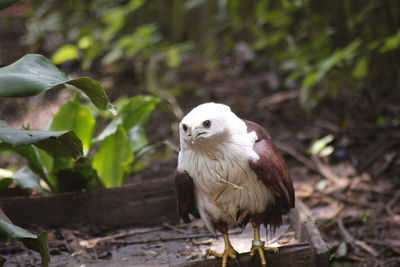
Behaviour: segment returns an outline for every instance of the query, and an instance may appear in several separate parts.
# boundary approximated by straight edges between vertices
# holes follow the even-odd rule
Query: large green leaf
[[[82,77],[75,79],[70,78],[56,67],[53,63],[42,55],[34,54],[28,54],[12,64],[4,67],[0,69],[0,97],[24,97],[36,95],[61,84],[70,84],[83,91],[97,108],[102,109],[109,109],[113,112],[113,107],[110,102],[101,85],[97,82],[87,77]]]
[[[141,124],[135,126],[129,130],[128,135],[129,137],[132,150],[135,152],[141,149],[147,145],[149,144],[148,139],[146,133],[146,126],[145,128],[146,123],[139,123]]]
[[[93,159],[93,165],[94,169],[96,169],[99,176],[103,183],[106,187],[110,187],[122,185],[125,180],[126,174],[129,169],[129,164],[132,163],[134,158],[132,150],[129,144],[129,139],[126,132],[123,127],[119,124],[115,133],[106,137],[101,144],[99,150],[96,154]]]
[[[86,94],[96,107],[103,110],[108,109],[114,114],[116,114],[116,111],[114,106],[110,103],[108,98],[103,88],[100,83],[87,77],[79,77],[81,78],[73,79],[69,80],[68,83],[78,88],[84,92]]]
[[[0,0],[0,10],[2,10],[10,6],[16,2],[18,1],[16,0]]]
[[[0,219],[0,240],[8,240],[17,238],[18,239],[22,239],[23,243],[29,248],[38,252],[41,254],[42,262],[42,267],[48,267],[50,260],[50,255],[48,250],[47,233],[43,232],[37,236],[29,232],[22,228],[12,224]]]
[[[35,251],[39,252],[41,256],[42,266],[43,267],[48,267],[51,259],[50,256],[47,238],[47,232],[41,232],[37,237],[36,239],[31,239],[27,238],[22,240],[25,246]]]
[[[78,101],[74,100],[73,101],[69,101],[62,105],[59,111],[53,118],[52,122],[50,126],[50,130],[55,131],[64,131],[69,130],[75,132],[82,142],[84,150],[88,150],[90,146],[93,133],[95,125],[95,120],[88,108],[78,102]]]
[[[130,98],[128,103],[121,109],[121,116],[123,119],[123,123],[124,129],[128,131],[133,127],[146,120],[160,100],[156,97],[144,95],[141,95]]]
[[[27,166],[24,166],[15,172],[11,177],[13,179],[17,182],[20,187],[25,188],[32,188],[36,190],[37,192],[44,193],[44,191],[40,185],[39,180],[40,182],[40,177],[35,173]]]
[[[37,236],[29,232],[22,228],[7,222],[1,219],[0,220],[0,238],[5,241],[16,238],[37,238]]]
[[[32,145],[14,146],[8,144],[11,150],[13,150],[22,156],[27,160],[29,168],[38,175],[42,177],[46,177],[48,175],[49,171],[49,170],[43,159],[40,154],[40,149],[37,148]]]
[[[58,157],[70,157],[77,158],[82,155],[82,143],[73,131],[46,131],[24,130],[19,130],[11,128],[4,124],[0,124],[0,141],[12,145],[17,146],[24,145],[28,145],[32,144],[44,150],[53,156]]]
[[[48,175],[52,166],[52,161],[50,167],[46,160],[42,156],[44,153],[50,160],[54,159],[42,150],[37,148],[32,145],[22,145],[16,146],[6,143],[0,143],[0,150],[8,150],[15,151],[26,159],[29,169],[37,175],[42,178],[47,182]]]
[[[0,177],[0,192],[7,189],[13,182],[13,179],[11,178],[4,178]]]
[[[122,124],[126,132],[128,132],[130,138],[132,149],[136,150],[146,145],[147,141],[145,134],[144,128],[147,121],[155,106],[159,103],[160,99],[156,97],[145,95],[140,95],[128,99],[128,100],[121,108],[117,118],[112,121],[111,122],[96,139],[96,141],[100,141],[112,134],[116,132],[118,125]]]

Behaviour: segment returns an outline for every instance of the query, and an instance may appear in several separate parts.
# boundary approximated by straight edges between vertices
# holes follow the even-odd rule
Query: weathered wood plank
[[[330,254],[330,249],[323,239],[318,229],[315,224],[315,220],[311,212],[304,203],[300,200],[296,198],[296,207],[291,210],[289,217],[291,224],[294,229],[297,239],[302,241],[306,241],[310,242],[314,257],[315,266],[322,267],[329,266]]]
[[[155,225],[178,218],[176,207],[176,201],[171,179],[160,179],[160,180],[124,185],[123,187],[119,187],[81,192],[76,192],[57,194],[49,196],[15,197],[11,198],[0,198],[0,206],[11,220],[18,225],[33,225],[57,227],[68,227],[83,223],[88,224],[117,227],[137,225],[146,226]]]
[[[309,243],[299,243],[297,244],[287,245],[279,248],[279,253],[275,254],[271,252],[266,252],[266,256],[267,262],[268,267],[279,267],[283,266],[288,267],[296,267],[301,266],[303,267],[314,266],[313,263],[312,251]],[[238,261],[230,260],[228,264],[229,267],[252,267],[261,266],[258,254],[253,257],[248,253],[243,253],[238,256]],[[208,259],[206,260],[194,261],[181,264],[174,267],[221,267],[221,259]]]

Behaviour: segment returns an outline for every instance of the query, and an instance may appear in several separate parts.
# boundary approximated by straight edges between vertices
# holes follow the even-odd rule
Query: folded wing
[[[269,190],[271,190],[275,198],[275,202],[273,206],[266,207],[265,217],[261,219],[265,224],[269,224],[276,227],[282,223],[282,214],[287,212],[294,207],[295,201],[293,184],[286,164],[280,152],[265,129],[261,126],[251,121],[245,121],[249,132],[254,131],[257,135],[258,138],[253,148],[260,158],[256,161],[250,161],[250,165],[253,170],[258,176],[258,177]]]
[[[189,214],[191,214],[197,218],[200,218],[195,198],[194,187],[194,183],[192,178],[186,171],[180,172],[181,171],[176,171],[174,183],[175,184],[176,192],[178,203],[178,207],[179,213],[182,218],[186,223],[190,222]]]

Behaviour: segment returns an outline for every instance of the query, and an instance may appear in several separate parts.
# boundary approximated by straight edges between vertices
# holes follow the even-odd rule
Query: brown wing
[[[287,213],[290,209],[294,207],[294,203],[295,201],[293,184],[286,164],[280,152],[265,129],[261,126],[251,121],[245,121],[249,132],[255,131],[258,137],[254,147],[255,152],[261,157],[255,162],[250,161],[250,165],[262,181],[273,193],[275,197],[275,205],[266,207],[266,215],[269,218],[261,218],[262,222],[276,226],[280,225],[282,221],[282,213]]]
[[[190,222],[189,214],[191,214],[197,218],[200,218],[197,208],[194,191],[194,185],[193,180],[190,176],[186,171],[182,172],[176,171],[174,185],[175,183],[176,192],[178,203],[178,209],[180,215],[186,223]]]

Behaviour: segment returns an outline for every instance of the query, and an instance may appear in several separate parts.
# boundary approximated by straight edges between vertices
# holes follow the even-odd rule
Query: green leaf
[[[61,64],[65,62],[70,60],[77,59],[78,57],[78,53],[79,53],[78,49],[75,45],[71,44],[65,44],[58,48],[57,50],[53,55],[51,59],[56,64]]]
[[[365,78],[368,72],[368,58],[366,57],[361,57],[357,62],[353,70],[353,74],[352,72],[354,78],[360,79]]]
[[[398,32],[386,38],[385,38],[383,46],[379,49],[379,52],[382,53],[393,50],[398,49],[400,46],[400,29]]]
[[[28,166],[24,166],[15,172],[11,177],[12,178],[17,182],[20,187],[25,188],[32,188],[34,189],[38,192],[44,193],[44,191],[40,185],[40,177],[31,170]]]
[[[12,5],[16,2],[18,1],[16,0],[0,0],[0,10],[6,9],[8,7]]]
[[[39,252],[41,256],[42,266],[43,267],[48,267],[51,259],[50,257],[48,244],[47,237],[47,232],[43,232],[38,235],[36,239],[24,239],[22,240],[25,246],[35,251]]]
[[[29,168],[38,175],[44,178],[48,176],[47,175],[49,171],[50,170],[45,167],[48,166],[44,164],[43,159],[38,151],[40,150],[32,145],[18,146],[10,146],[13,150],[22,156],[27,160]]]
[[[180,52],[182,52],[175,46],[173,46],[167,50],[166,53],[166,58],[167,66],[171,68],[175,68],[179,66],[182,60]]]
[[[115,133],[106,137],[101,144],[99,150],[96,154],[93,159],[93,165],[94,169],[96,169],[99,176],[105,186],[108,187],[118,186],[122,185],[125,180],[126,174],[129,169],[129,165],[134,159],[132,150],[130,146],[129,141],[127,134],[122,125],[119,125]]]
[[[135,152],[146,146],[148,144],[148,140],[146,134],[146,130],[144,124],[140,124],[136,126],[129,130],[128,134],[132,150]]]
[[[114,106],[110,103],[108,98],[103,88],[100,83],[87,77],[81,77],[79,78],[70,80],[67,83],[72,85],[78,88],[84,92],[89,98],[96,107],[103,110],[107,109],[115,115],[116,115],[116,111]]]
[[[13,183],[13,179],[11,178],[1,178],[0,176],[0,191],[2,191],[6,190],[9,186],[10,185]]]
[[[83,36],[79,39],[78,44],[79,49],[86,50],[84,49],[88,49],[93,46],[94,42],[92,36],[88,35],[84,35],[86,36]]]
[[[15,129],[2,125],[0,128],[0,141],[14,146],[27,145],[32,144],[46,151],[53,156],[58,157],[70,157],[77,158],[82,155],[82,143],[73,131],[46,131],[24,130],[19,130]]]
[[[100,141],[107,137],[107,136],[116,132],[118,125],[122,124],[126,132],[129,132],[131,137],[135,136],[130,133],[144,133],[144,131],[140,129],[133,129],[137,126],[147,121],[147,120],[157,104],[159,103],[160,99],[152,96],[143,95],[139,95],[128,99],[127,103],[124,104],[119,112],[118,117],[111,122],[102,132],[96,139],[96,141]],[[130,141],[132,141],[132,146],[135,146],[135,137]],[[140,137],[140,140],[143,140],[143,137]]]
[[[43,267],[48,267],[50,260],[50,256],[48,248],[47,233],[43,232],[37,236],[29,232],[22,228],[12,224],[0,219],[0,240],[3,240],[7,241],[11,239],[21,239],[24,244],[29,248],[38,252],[41,254],[42,264]]]
[[[29,232],[22,228],[12,224],[0,219],[0,239],[4,240],[8,240],[16,238],[37,238],[37,236]]]
[[[77,100],[67,102],[62,105],[58,113],[54,116],[50,126],[50,130],[55,131],[64,131],[69,130],[75,132],[76,134],[82,142],[84,151],[88,150],[91,144],[91,141],[95,125],[95,119],[92,115],[88,108],[80,104]]]
[[[153,110],[155,106],[160,102],[159,98],[144,95],[140,95],[131,98],[127,104],[122,107],[121,112],[121,116],[123,120],[123,125],[125,130],[128,130],[142,122],[146,120]]]
[[[65,83],[70,80],[67,76],[56,67],[53,63],[43,56],[35,54],[26,55],[14,63],[10,65],[0,68],[0,97],[23,97],[36,95],[57,85]]]
[[[98,82],[86,77],[74,79],[69,78],[66,74],[62,72],[49,60],[42,55],[34,54],[28,54],[23,57],[14,63],[10,65],[0,68],[0,97],[22,97],[33,96],[41,93],[56,86],[68,83],[76,87],[84,92],[95,106],[100,109],[108,109],[113,112],[113,107],[105,93],[104,89]]]
[[[44,151],[37,148],[32,145],[26,145],[14,146],[10,144],[4,143],[0,143],[0,150],[8,150],[13,151],[19,154],[26,159],[29,167],[34,173],[46,180],[50,169],[48,167],[47,163],[43,158],[40,152],[40,151],[52,160],[52,157],[50,156],[45,152]],[[52,167],[52,163],[51,161],[51,165]]]
[[[307,151],[309,153],[313,155],[315,155],[320,153],[329,146],[326,146],[334,140],[334,136],[330,134],[328,135],[315,141],[312,145]],[[331,150],[330,148],[329,151]]]

